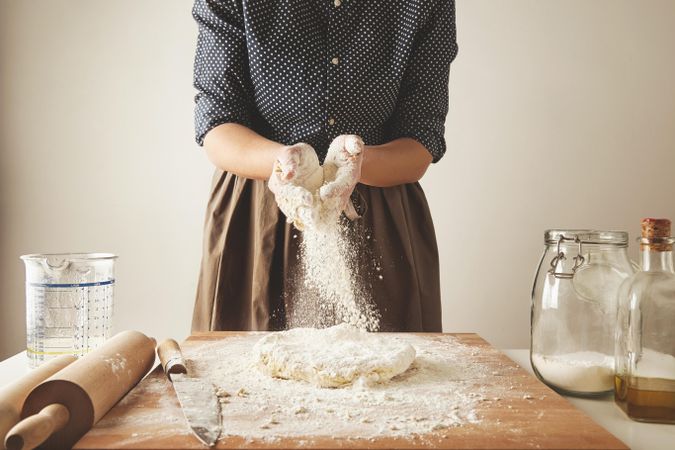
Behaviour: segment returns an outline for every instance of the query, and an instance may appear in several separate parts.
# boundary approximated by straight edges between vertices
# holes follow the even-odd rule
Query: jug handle
[[[66,258],[59,258],[47,256],[43,259],[42,263],[46,270],[57,271],[61,271],[66,269],[72,263]]]

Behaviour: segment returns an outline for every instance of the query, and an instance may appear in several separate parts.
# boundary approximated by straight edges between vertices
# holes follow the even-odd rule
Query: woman
[[[434,229],[425,196],[418,182],[432,162],[438,161],[445,153],[444,124],[448,109],[449,67],[457,52],[453,0],[396,1],[388,0],[196,0],[193,11],[199,30],[195,62],[196,139],[216,167],[206,216],[203,255],[193,319],[193,331],[223,330],[273,330],[285,328],[293,300],[294,279],[297,265],[298,231],[286,222],[266,184],[275,162],[299,142],[311,145],[322,161],[331,142],[348,134],[358,135],[364,143],[358,182],[351,198],[360,217],[351,227],[361,238],[358,245],[363,267],[376,260],[377,275],[368,273],[363,276],[381,316],[381,331],[442,331],[438,255]]]

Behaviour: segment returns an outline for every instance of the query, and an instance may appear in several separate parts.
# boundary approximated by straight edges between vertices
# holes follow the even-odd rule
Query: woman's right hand
[[[270,179],[275,178],[282,182],[289,182],[296,176],[302,155],[302,151],[306,151],[306,147],[312,148],[308,144],[302,143],[297,143],[297,144],[282,147],[279,151],[274,166],[274,170]]]
[[[293,145],[282,147],[279,152],[275,161],[268,183],[269,188],[275,196],[275,199],[282,212],[286,215],[288,222],[297,222],[299,207],[311,207],[313,200],[312,194],[306,189],[292,182],[297,178],[303,176],[300,173],[303,153],[309,151],[315,152],[309,144],[303,143],[298,143]]]

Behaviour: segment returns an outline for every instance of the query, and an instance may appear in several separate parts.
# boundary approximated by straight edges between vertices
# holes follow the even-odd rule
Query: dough
[[[341,387],[360,380],[370,383],[384,382],[406,371],[415,358],[416,352],[412,346],[394,337],[364,331],[347,324],[341,324],[326,329],[300,328],[271,333],[262,338],[254,347],[255,356],[261,371],[273,377],[305,381],[320,387]]]

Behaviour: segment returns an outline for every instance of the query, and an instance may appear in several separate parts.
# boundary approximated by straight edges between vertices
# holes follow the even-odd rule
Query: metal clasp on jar
[[[572,279],[577,271],[584,263],[585,259],[582,255],[582,242],[579,237],[569,238],[561,235],[558,239],[557,246],[557,254],[551,261],[550,265],[551,267],[548,271],[548,273],[559,279]],[[578,254],[573,258],[574,262],[571,272],[557,271],[558,264],[564,262],[567,258],[561,248],[563,241],[573,242],[578,244]]]

